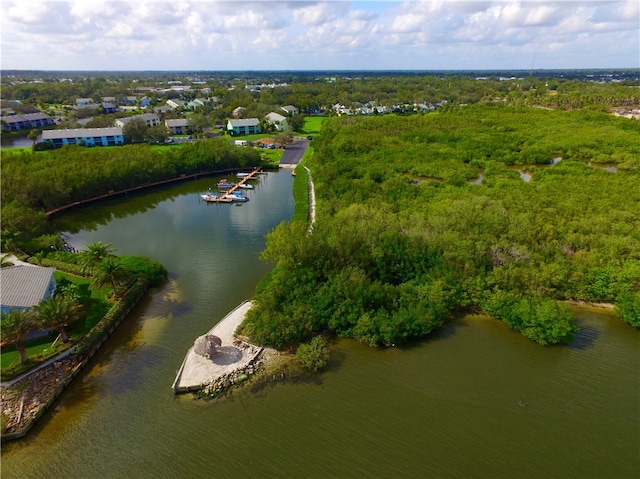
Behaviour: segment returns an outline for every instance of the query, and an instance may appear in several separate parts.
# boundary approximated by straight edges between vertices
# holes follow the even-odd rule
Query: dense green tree
[[[623,320],[636,328],[640,329],[640,291],[634,292],[627,292],[620,295],[616,303],[616,311]]]
[[[326,341],[322,336],[316,336],[308,343],[304,343],[299,345],[296,351],[296,357],[304,367],[314,372],[317,372],[326,367],[329,359],[329,353]]]
[[[123,133],[126,143],[130,144],[135,143],[140,143],[144,141],[146,134],[148,128],[146,124],[141,118],[135,118],[125,124],[123,129]]]
[[[305,123],[305,116],[302,114],[297,114],[295,115],[291,115],[286,119],[290,129],[296,132],[300,132],[303,130]]]

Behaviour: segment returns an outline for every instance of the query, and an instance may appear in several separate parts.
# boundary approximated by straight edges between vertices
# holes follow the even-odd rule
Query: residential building
[[[33,113],[18,115],[4,116],[0,118],[2,122],[2,131],[15,131],[25,129],[41,128],[46,126],[53,125],[54,123],[53,119],[47,114],[39,112],[40,113]]]
[[[156,107],[153,109],[154,113],[158,114],[158,115],[162,116],[167,113],[173,110],[172,109],[169,105],[161,105],[163,106]]]
[[[227,130],[233,135],[246,135],[259,133],[261,132],[259,124],[259,120],[256,118],[250,118],[244,119],[229,120],[227,124]]]
[[[271,112],[265,116],[265,120],[270,124],[274,126],[277,131],[281,132],[287,130],[289,126],[288,125],[286,117],[275,112]]]
[[[188,109],[194,110],[205,105],[206,100],[203,98],[197,98],[187,103],[187,105],[186,105]]]
[[[116,105],[112,103],[104,101],[102,103],[103,113],[108,114],[114,113],[118,111],[118,109]]]
[[[134,115],[134,116],[122,118],[115,120],[115,126],[123,128],[128,123],[133,120],[138,119],[144,121],[147,127],[157,126],[162,123],[159,117],[156,113],[148,113],[146,114]]]
[[[76,108],[80,109],[83,108],[94,107],[95,105],[92,98],[77,98],[76,101]]]
[[[165,125],[170,135],[181,134],[186,134],[188,131],[188,119],[169,119],[165,121]]]
[[[283,110],[288,114],[292,116],[299,113],[299,109],[296,107],[292,105],[287,105],[280,108]]]
[[[183,108],[184,107],[184,103],[182,100],[176,99],[170,99],[166,101],[166,104],[172,108],[173,109]]]
[[[56,288],[56,282],[54,276],[55,268],[51,267],[43,267],[28,265],[17,265],[8,267],[0,268],[0,286],[2,293],[0,300],[0,308],[3,313],[7,312],[11,309],[25,310],[29,309],[38,304],[45,299],[54,295]]]
[[[150,99],[146,96],[145,96],[140,99],[140,106],[144,108],[147,108],[150,104]]]
[[[68,144],[83,144],[86,146],[103,146],[124,145],[124,139],[123,132],[121,127],[112,127],[108,128],[90,128],[76,129],[46,130],[42,132],[42,142],[51,141],[56,148]]]
[[[135,96],[127,96],[122,99],[122,104],[125,105],[136,105],[137,103],[137,97]]]
[[[246,110],[246,108],[242,107],[239,106],[234,109],[231,114],[233,118],[237,118],[235,119],[241,118],[241,117],[244,113]]]

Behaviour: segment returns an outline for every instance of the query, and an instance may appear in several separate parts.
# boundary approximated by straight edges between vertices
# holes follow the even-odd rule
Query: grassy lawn
[[[305,125],[303,131],[304,135],[311,135],[313,136],[319,134],[320,130],[321,130],[322,124],[328,117],[311,116],[313,117],[305,117]]]
[[[3,381],[16,376],[28,370],[42,362],[68,349],[90,331],[113,305],[107,299],[111,292],[109,288],[98,290],[89,289],[90,280],[56,271],[54,275],[58,282],[65,279],[79,286],[80,290],[84,292],[85,298],[83,302],[85,314],[77,321],[68,325],[66,328],[70,341],[65,345],[58,338],[57,332],[31,339],[24,343],[29,361],[26,365],[21,365],[19,354],[14,346],[3,347],[0,353],[0,375]]]

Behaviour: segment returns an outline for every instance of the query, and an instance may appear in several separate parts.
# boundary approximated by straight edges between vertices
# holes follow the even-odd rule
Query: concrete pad
[[[189,350],[177,375],[172,387],[175,393],[200,390],[217,379],[249,364],[259,355],[263,349],[241,341],[237,341],[234,333],[236,329],[242,322],[251,306],[251,302],[245,301],[226,316],[206,334],[217,336],[223,341],[217,353],[208,358],[195,353],[193,345]]]

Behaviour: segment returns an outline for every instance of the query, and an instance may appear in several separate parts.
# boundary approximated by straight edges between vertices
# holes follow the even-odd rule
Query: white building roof
[[[184,127],[188,126],[188,120],[186,119],[167,119],[169,120],[165,120],[165,125],[168,127]]]
[[[108,128],[92,128],[72,129],[50,130],[44,130],[42,133],[42,141],[48,140],[70,138],[87,138],[109,136],[123,136],[122,127],[110,127]]]
[[[272,112],[264,116],[271,122],[282,122],[286,120],[286,117],[278,113]]]
[[[40,303],[45,297],[52,279],[55,268],[51,267],[44,267],[21,265],[16,266],[0,268],[0,287],[1,291],[0,302],[4,307],[28,308]]]
[[[256,118],[249,118],[245,119],[239,119],[229,120],[229,125],[232,127],[253,126],[255,126],[259,125],[259,120]]]

